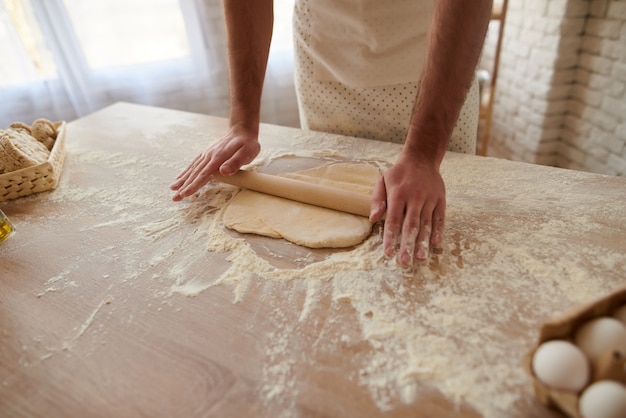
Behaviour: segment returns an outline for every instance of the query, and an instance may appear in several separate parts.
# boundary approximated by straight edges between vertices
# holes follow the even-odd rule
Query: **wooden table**
[[[556,314],[602,296],[625,281],[626,269],[625,179],[472,156],[448,154],[442,168],[449,196],[444,251],[409,273],[381,257],[380,228],[376,226],[371,237],[357,248],[339,251],[305,249],[280,240],[238,234],[224,230],[219,218],[233,188],[212,184],[185,202],[173,203],[168,186],[183,167],[210,142],[226,132],[225,119],[119,103],[68,125],[67,157],[61,182],[55,191],[0,204],[19,231],[0,246],[0,410],[4,416],[56,416],[377,417],[425,416],[558,417],[535,401],[530,380],[521,363],[536,341],[541,324]],[[262,150],[257,167],[266,172],[293,170],[331,161],[364,160],[386,166],[397,156],[399,145],[263,125],[261,131]]]

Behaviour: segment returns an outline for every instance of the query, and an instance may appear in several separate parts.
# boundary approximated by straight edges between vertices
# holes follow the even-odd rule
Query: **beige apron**
[[[355,87],[373,87],[402,84],[416,81],[422,71],[427,39],[427,31],[433,7],[432,1],[398,0],[385,1],[377,0],[313,0],[309,5],[312,20],[311,25],[311,56],[314,62],[316,78],[321,81],[335,81]]]
[[[423,67],[428,27],[432,14],[434,0],[297,0],[294,15],[295,73],[301,123],[303,128],[352,136],[403,143],[405,139]],[[471,88],[449,144],[448,150],[475,154],[478,114],[478,86],[476,81]]]

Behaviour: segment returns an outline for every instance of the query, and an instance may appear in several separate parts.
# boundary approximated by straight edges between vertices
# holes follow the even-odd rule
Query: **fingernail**
[[[397,233],[386,225],[383,229],[383,248],[385,256],[389,257],[389,258],[393,257],[396,253],[398,241],[397,237]]]
[[[416,258],[421,261],[425,260],[427,258],[428,254],[428,245],[427,241],[422,241],[418,243],[418,249],[416,253]]]
[[[406,267],[412,265],[413,263],[412,255],[408,252],[410,251],[406,251],[402,253],[400,259],[400,264],[404,267]]]
[[[381,214],[385,212],[386,206],[386,201],[385,203],[384,201],[379,203],[376,207],[371,210],[369,217],[370,221],[376,218],[379,218]]]
[[[233,174],[233,172],[232,168],[228,165],[225,164],[221,166],[219,171],[222,175],[226,175],[227,176]]]
[[[435,233],[432,240],[432,244],[434,247],[438,247],[441,245],[442,241],[442,234],[440,233]]]

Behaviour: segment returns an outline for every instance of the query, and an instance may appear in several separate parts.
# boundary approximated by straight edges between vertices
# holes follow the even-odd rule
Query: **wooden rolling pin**
[[[218,181],[255,191],[317,206],[368,217],[370,213],[370,202],[371,196],[364,194],[318,184],[310,183],[294,179],[244,170],[241,170],[230,176],[214,175],[213,178]]]

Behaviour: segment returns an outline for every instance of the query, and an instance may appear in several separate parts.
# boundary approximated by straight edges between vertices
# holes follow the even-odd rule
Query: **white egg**
[[[626,387],[618,382],[606,380],[596,382],[591,385],[584,391],[579,400],[579,409],[580,415],[584,418],[622,418],[626,417]]]
[[[622,306],[617,308],[613,313],[613,317],[620,321],[625,327],[626,325],[626,304]]]
[[[590,375],[590,366],[589,362],[582,351],[572,343],[562,340],[551,340],[540,345],[535,352],[532,359],[532,366],[535,376],[545,384],[554,389],[568,390],[576,392],[580,391],[588,382]]]
[[[596,359],[607,351],[617,350],[626,355],[626,328],[621,322],[614,318],[606,317],[601,317],[583,323],[576,331],[574,337],[575,342],[592,361]]]

